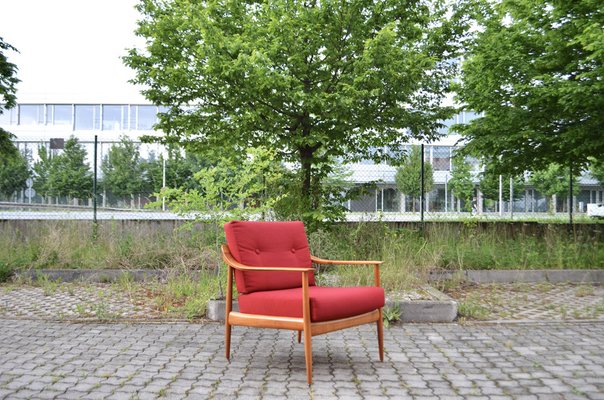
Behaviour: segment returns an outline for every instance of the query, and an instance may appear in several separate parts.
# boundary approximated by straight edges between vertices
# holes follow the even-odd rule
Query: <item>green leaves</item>
[[[13,108],[16,104],[16,86],[19,80],[16,76],[17,72],[17,66],[9,61],[5,53],[7,51],[17,51],[14,47],[7,43],[0,36],[0,115],[6,109]],[[14,136],[0,127],[0,158],[19,157],[19,152],[12,142]]]
[[[4,108],[9,109],[16,105],[16,86],[19,80],[16,76],[17,72],[17,66],[9,61],[5,53],[7,51],[12,51],[17,52],[17,49],[4,41],[2,37],[0,37],[0,114]],[[0,139],[4,139],[1,136]]]
[[[73,136],[65,142],[65,146],[62,153],[53,158],[48,179],[48,184],[51,189],[53,195],[59,196],[62,195],[74,198],[86,199],[90,197],[92,193],[92,187],[93,181],[92,172],[85,161],[87,152],[79,143],[78,139]]]
[[[43,145],[39,147],[39,160],[33,165],[34,179],[33,187],[41,196],[65,196],[73,198],[86,199],[92,195],[92,187],[93,181],[92,172],[85,161],[86,155],[86,151],[79,143],[78,138],[72,137],[65,142],[64,150],[60,154],[54,155],[50,154]]]
[[[409,196],[416,198],[421,195],[421,146],[413,146],[410,154],[398,169],[395,178],[398,189],[403,193]],[[424,193],[430,192],[434,186],[433,171],[432,165],[428,162],[425,162],[424,167]]]
[[[472,170],[470,163],[466,161],[462,155],[458,153],[452,158],[452,176],[448,183],[454,195],[463,201],[463,206],[466,211],[471,211],[472,201],[474,194],[475,185],[473,181]]]
[[[120,143],[112,146],[104,160],[102,161],[101,168],[103,174],[102,183],[104,187],[115,195],[120,197],[131,196],[142,193],[146,186],[144,178],[144,164],[140,157],[138,146],[131,140],[125,136],[121,138]]]
[[[216,165],[203,168],[195,173],[194,177],[200,189],[186,190],[182,188],[167,188],[156,195],[158,199],[165,197],[170,208],[179,213],[195,216],[199,221],[224,222],[233,219],[244,219],[261,218],[272,210],[276,202],[282,199],[286,194],[267,196],[267,188],[273,187],[279,182],[282,175],[282,167],[275,163],[275,157],[273,152],[265,148],[251,149],[248,156],[242,159],[226,158]]]
[[[26,180],[31,175],[28,164],[27,158],[22,154],[17,151],[17,154],[13,156],[6,156],[0,157],[0,195],[10,196],[15,192],[21,189],[25,188]]]
[[[145,96],[155,103],[171,107],[158,125],[166,133],[161,142],[178,143],[209,151],[240,153],[251,147],[267,146],[272,149],[277,160],[290,163],[298,170],[302,196],[307,198],[308,212],[317,209],[321,199],[315,195],[335,160],[346,162],[363,158],[388,159],[388,153],[380,153],[377,149],[386,146],[396,147],[412,138],[428,140],[435,138],[439,122],[448,118],[454,111],[440,104],[447,94],[454,71],[450,60],[456,56],[467,20],[463,20],[456,8],[447,14],[444,2],[435,2],[428,7],[422,1],[342,1],[330,0],[312,3],[284,0],[245,2],[235,1],[166,2],[159,0],[141,0],[139,7],[143,17],[136,32],[148,41],[145,49],[132,49],[123,60],[136,71],[135,82],[146,86]]]
[[[601,132],[604,125],[604,50],[604,34],[601,27],[604,23],[604,10],[600,2],[588,0],[546,2],[541,0],[502,0],[495,4],[487,1],[482,2],[483,15],[480,21],[482,25],[463,65],[463,76],[458,99],[469,109],[484,113],[481,117],[464,126],[457,127],[468,141],[463,153],[490,157],[505,171],[517,174],[526,170],[546,168],[551,162],[566,164],[572,160],[577,169],[586,166],[590,157],[600,157],[604,152],[604,143]]]

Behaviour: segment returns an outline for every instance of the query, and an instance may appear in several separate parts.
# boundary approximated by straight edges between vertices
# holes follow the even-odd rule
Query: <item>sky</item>
[[[127,53],[127,48],[142,47],[143,40],[135,36],[134,32],[139,15],[135,8],[137,0],[0,0],[0,38],[18,49],[19,53],[9,52],[8,57],[18,68],[17,76],[21,81],[17,87],[17,102],[22,103],[34,102],[103,103],[145,103],[139,89],[127,81],[134,77],[134,72],[123,64],[120,58]]]

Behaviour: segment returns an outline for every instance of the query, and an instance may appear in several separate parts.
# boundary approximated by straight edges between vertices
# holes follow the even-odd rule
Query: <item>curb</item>
[[[591,283],[604,284],[604,270],[466,270],[464,271],[430,273],[429,279],[431,282],[452,279],[459,279],[474,283],[537,283],[541,282],[560,283]]]
[[[59,280],[62,282],[68,282],[79,281],[92,283],[93,282],[103,283],[116,282],[122,279],[128,279],[137,282],[142,282],[148,280],[158,280],[165,279],[171,271],[159,270],[140,269],[132,270],[110,269],[95,270],[73,269],[41,269],[35,270],[17,271],[14,275],[18,278],[25,278],[34,281],[38,280],[42,277],[52,280]],[[195,270],[187,274],[197,274]]]
[[[400,309],[400,313],[399,318],[401,322],[406,322],[425,323],[436,322],[440,323],[447,322],[453,322],[457,317],[457,311],[458,307],[457,302],[450,297],[432,287],[428,286],[424,288],[436,300],[416,300],[412,301],[406,300],[386,300],[386,306],[397,307]]]

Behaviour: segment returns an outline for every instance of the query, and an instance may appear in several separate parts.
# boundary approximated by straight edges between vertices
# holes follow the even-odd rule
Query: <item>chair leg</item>
[[[312,383],[312,337],[310,329],[304,329],[304,344],[305,356],[307,376],[307,380],[309,385],[313,384]]]
[[[378,341],[379,355],[380,361],[384,362],[383,361],[384,357],[383,335],[383,319],[382,310],[380,307],[379,312],[379,318],[377,322],[377,329]]]
[[[227,321],[225,324],[225,348],[226,357],[230,362],[230,354],[231,334],[231,326],[228,322],[228,315],[227,317]]]
[[[301,343],[302,333],[302,331],[298,331],[298,335],[297,337],[298,343]]]

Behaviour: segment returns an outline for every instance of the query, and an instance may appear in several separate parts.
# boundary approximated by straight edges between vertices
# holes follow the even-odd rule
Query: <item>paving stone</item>
[[[604,385],[602,378],[604,324],[600,322],[569,323],[563,322],[497,325],[482,324],[398,325],[384,331],[387,355],[383,364],[374,359],[375,327],[366,326],[313,338],[315,385],[310,389],[306,383],[303,352],[291,332],[235,328],[233,338],[234,361],[228,364],[223,355],[223,326],[218,324],[120,324],[78,324],[4,318],[0,317],[0,331],[4,337],[0,350],[0,397],[16,398],[10,385],[33,398],[32,393],[52,390],[60,398],[89,398],[94,397],[127,398],[138,391],[141,398],[158,398],[161,392],[168,398],[234,398],[248,396],[259,398],[284,397],[306,399],[313,395],[317,398],[407,398],[421,396],[441,399],[467,397],[498,399],[503,398],[572,398],[579,389],[585,398],[597,398]],[[119,353],[123,348],[129,348],[127,356]]]

